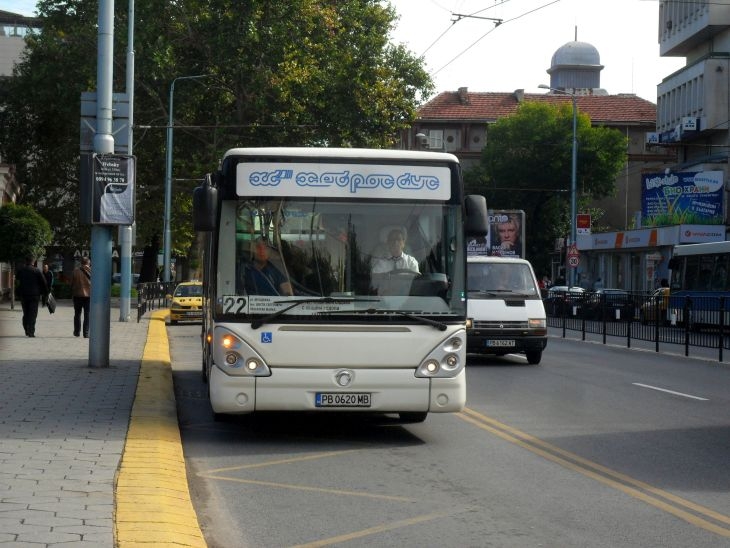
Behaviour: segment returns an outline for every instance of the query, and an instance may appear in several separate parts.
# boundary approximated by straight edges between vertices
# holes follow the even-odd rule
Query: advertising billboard
[[[489,210],[488,212],[489,218],[489,232],[486,238],[476,238],[467,242],[467,254],[472,255],[486,255],[510,257],[525,258],[525,214],[523,210]]]
[[[723,224],[723,203],[724,175],[722,171],[705,171],[699,172],[657,173],[642,175],[642,225],[647,227],[686,224],[704,225]]]

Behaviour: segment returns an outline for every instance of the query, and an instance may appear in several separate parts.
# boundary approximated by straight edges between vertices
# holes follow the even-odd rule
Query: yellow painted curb
[[[139,374],[137,389],[124,451],[115,484],[115,547],[131,548],[137,546],[164,545],[199,547],[203,548],[207,546],[190,499],[184,458],[178,424],[166,327],[167,310],[160,310],[151,313],[147,338]]]

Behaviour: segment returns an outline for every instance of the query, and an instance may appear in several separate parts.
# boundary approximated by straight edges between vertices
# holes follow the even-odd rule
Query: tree
[[[434,87],[419,58],[387,39],[396,17],[394,9],[376,0],[291,0],[286,2],[215,0],[186,0],[182,2],[151,0],[135,4],[135,154],[137,158],[137,240],[145,243],[162,234],[166,131],[170,84],[178,76],[209,75],[206,79],[179,82],[174,95],[173,208],[173,254],[187,254],[194,239],[189,210],[194,180],[214,169],[223,152],[232,146],[320,145],[385,147],[415,119],[418,98],[430,94]],[[51,220],[59,246],[88,240],[88,227],[78,225],[79,119],[81,93],[96,88],[97,0],[41,0],[36,7],[43,22],[42,32],[29,36],[27,50],[12,77],[0,81],[0,153],[17,167],[16,176],[24,190],[23,198]],[[114,92],[124,91],[127,16],[125,2],[115,3]]]
[[[7,203],[0,208],[0,262],[10,262],[12,286],[14,287],[15,264],[28,256],[36,257],[45,255],[45,247],[51,242],[52,234],[51,228],[47,220],[42,217],[31,207],[12,203]],[[11,291],[11,307],[14,307],[14,291]]]
[[[526,255],[538,272],[548,272],[550,268],[550,255],[556,239],[569,233],[573,114],[571,105],[556,106],[535,102],[521,104],[516,114],[501,119],[488,128],[488,136],[479,167],[464,174],[468,190],[486,195],[488,206],[494,209],[523,209],[526,214]],[[577,187],[579,208],[593,200],[609,196],[615,192],[615,180],[626,161],[627,140],[619,130],[602,127],[592,127],[590,117],[578,112],[577,125]]]

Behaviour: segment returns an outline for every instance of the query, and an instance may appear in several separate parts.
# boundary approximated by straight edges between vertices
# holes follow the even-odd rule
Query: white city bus
[[[456,412],[464,407],[466,394],[465,371],[466,346],[465,235],[485,237],[487,230],[486,200],[478,196],[464,197],[459,161],[451,154],[412,151],[318,148],[237,148],[226,152],[216,173],[210,174],[194,194],[194,224],[197,231],[207,232],[204,270],[203,371],[214,416],[269,411],[339,411],[397,413],[406,422],[422,422],[429,412]]]

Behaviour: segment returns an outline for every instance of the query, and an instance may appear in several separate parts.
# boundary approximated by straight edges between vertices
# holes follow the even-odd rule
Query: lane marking
[[[384,524],[345,534],[316,541],[309,543],[296,545],[290,548],[315,548],[322,547],[353,540],[396,529],[406,527],[433,520],[451,516],[469,509],[462,509],[449,512],[435,512],[415,517]]]
[[[301,456],[258,463],[248,464],[232,467],[213,469],[203,473],[204,474],[215,474],[225,472],[247,469],[259,468],[283,464],[288,464],[337,456],[358,451],[358,449],[354,449],[350,450],[333,451]]]
[[[242,478],[219,476],[211,474],[198,474],[199,477],[210,479],[227,481],[237,483],[265,486],[293,490],[325,493],[329,494],[349,496],[401,502],[408,502],[412,503],[419,502],[418,500],[405,497],[390,495],[384,495],[362,492],[356,492],[345,490],[329,488],[324,488],[309,486],[248,479]]]
[[[708,401],[710,399],[683,393],[650,385],[639,383],[632,383],[633,385],[653,390],[667,393],[683,397],[697,400],[702,401]]]
[[[691,524],[724,537],[730,537],[730,529],[704,519],[697,514],[724,524],[730,525],[730,517],[660,489],[567,451],[488,417],[466,407],[463,412],[457,414],[456,416],[511,443],[515,444],[566,468],[572,470],[647,503],[661,510],[671,514]]]

